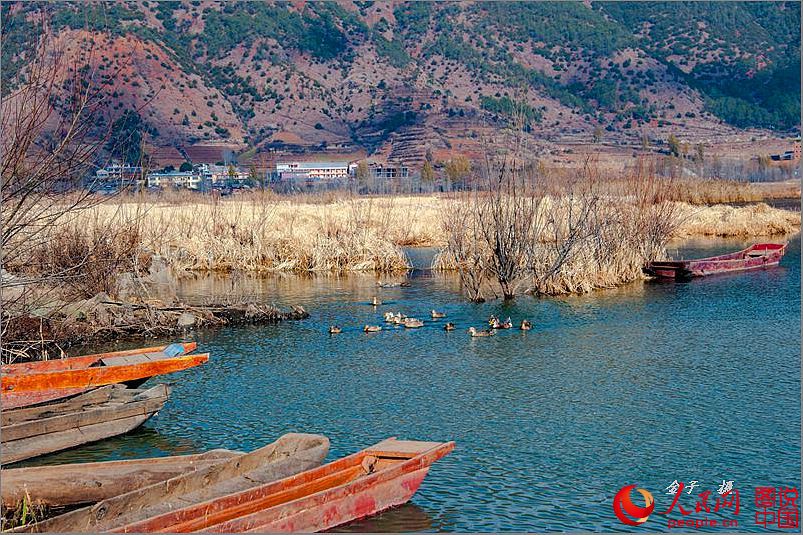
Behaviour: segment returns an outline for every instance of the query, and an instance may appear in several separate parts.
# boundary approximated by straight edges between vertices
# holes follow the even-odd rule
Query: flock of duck
[[[468,329],[468,332],[471,337],[487,337],[495,335],[497,330],[511,329],[513,326],[510,316],[504,321],[493,315],[488,320],[488,329],[478,330],[473,326]],[[384,319],[385,323],[412,329],[419,328],[424,326],[424,322],[419,319],[413,317],[409,317],[400,312],[384,312]],[[382,330],[382,325],[365,325],[362,330],[367,333],[378,332]],[[429,312],[432,319],[442,319],[447,317],[446,313],[437,311],[433,309]],[[530,320],[524,319],[519,325],[519,329],[524,331],[531,330],[532,326]],[[330,335],[338,334],[343,331],[339,326],[331,325],[328,331]],[[444,324],[444,331],[454,331],[456,327],[454,323],[448,322]],[[380,300],[375,296],[370,304],[375,307],[382,304]]]

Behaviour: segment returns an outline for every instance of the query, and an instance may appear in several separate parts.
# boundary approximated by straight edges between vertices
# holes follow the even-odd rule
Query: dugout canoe
[[[649,274],[661,279],[686,280],[696,277],[717,274],[769,268],[779,264],[785,252],[786,244],[766,243],[759,243],[739,251],[722,255],[704,258],[688,260],[650,262],[645,271]]]
[[[148,389],[129,389],[122,385],[111,385],[94,390],[61,403],[13,410],[4,410],[1,415],[2,423],[0,430],[0,461],[4,465],[119,435],[133,430],[159,411],[167,401],[170,390],[167,385],[161,384]]]
[[[208,500],[138,521],[112,527],[113,532],[189,532],[193,531],[216,532],[317,532],[376,514],[386,509],[406,503],[418,489],[433,463],[453,450],[454,442],[445,443],[398,440],[391,438],[355,454],[297,475],[244,491],[210,497]]]
[[[118,530],[130,524],[138,524],[151,518],[158,518],[172,511],[179,510],[232,494],[248,494],[273,482],[320,466],[329,451],[329,440],[321,435],[290,433],[282,436],[276,442],[247,454],[198,470],[100,501],[92,506],[82,508],[38,523],[23,527],[18,531],[43,532],[65,531],[70,532],[90,532]]]
[[[194,342],[97,354],[44,361],[6,365],[2,366],[2,384],[0,399],[4,410],[37,405],[74,396],[95,387],[118,383],[136,388],[153,376],[179,371],[208,362],[209,354],[186,355],[197,347]]]
[[[0,489],[3,507],[14,509],[27,497],[33,505],[52,507],[74,506],[90,504],[125,493],[135,488],[139,488],[211,466],[232,458],[242,456],[242,452],[218,449],[196,454],[99,462],[92,462],[6,469],[0,470]]]

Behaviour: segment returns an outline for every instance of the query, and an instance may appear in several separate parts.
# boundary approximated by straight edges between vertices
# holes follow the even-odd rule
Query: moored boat
[[[2,394],[0,398],[3,410],[31,406],[74,396],[95,387],[119,383],[135,388],[154,376],[179,371],[202,364],[208,360],[209,354],[186,355],[197,347],[195,343],[185,343],[59,359],[6,365],[2,366]]]
[[[303,473],[245,491],[211,497],[204,502],[181,508],[142,520],[113,528],[114,532],[187,532],[194,531],[217,532],[314,532],[321,531],[381,512],[409,501],[421,484],[432,464],[453,450],[454,443],[427,442],[387,439],[365,450]]]
[[[91,504],[127,492],[133,488],[138,488],[211,466],[234,457],[243,456],[242,452],[218,449],[198,454],[110,461],[67,464],[5,469],[0,470],[0,488],[3,508],[15,509],[26,499],[30,500],[29,505],[51,507],[59,507]]]
[[[91,391],[60,403],[44,406],[2,411],[0,462],[7,464],[89,443],[125,433],[139,426],[161,409],[167,401],[170,390],[166,385],[161,384],[146,390],[129,389],[122,385],[111,385]]]
[[[651,262],[645,269],[648,274],[661,279],[685,280],[708,275],[760,269],[777,266],[780,262],[785,252],[786,244],[764,243],[759,243],[740,251],[732,253],[699,259]]]
[[[130,491],[56,517],[23,527],[19,530],[38,532],[67,531],[71,532],[86,531],[92,532],[122,530],[126,525],[139,524],[151,518],[159,518],[173,511],[180,511],[232,493],[248,495],[271,483],[319,466],[328,453],[329,443],[327,438],[320,435],[289,433],[279,438],[276,442],[247,454],[223,461],[214,465]]]

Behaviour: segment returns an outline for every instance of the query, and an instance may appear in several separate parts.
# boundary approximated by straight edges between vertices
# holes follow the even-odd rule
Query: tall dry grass
[[[464,201],[436,196],[378,197],[369,198],[331,197],[283,197],[256,193],[237,197],[220,199],[183,195],[172,199],[152,196],[132,197],[93,206],[46,230],[50,238],[46,249],[31,252],[32,257],[65,263],[65,243],[72,249],[93,247],[92,254],[85,255],[86,266],[99,259],[111,266],[115,260],[102,258],[105,250],[124,252],[133,259],[120,264],[138,265],[133,256],[144,258],[157,253],[177,271],[367,271],[388,272],[408,269],[408,261],[402,250],[404,246],[445,246],[444,220],[456,211],[450,205]],[[786,234],[800,229],[800,214],[772,208],[763,204],[735,207],[723,205],[698,206],[687,203],[675,203],[680,221],[672,237],[711,236],[753,237]],[[617,249],[618,243],[611,238],[605,258],[582,252],[564,268],[564,280],[573,281],[573,274],[586,272],[593,263],[600,281],[594,286],[610,286],[612,280],[600,264],[611,263],[611,271],[637,272],[640,267]],[[628,217],[634,217],[633,198],[604,198],[598,209],[617,213],[612,220],[627,224]],[[564,287],[549,289],[547,293],[557,293],[583,285],[573,282]],[[437,267],[449,268],[448,257],[442,256]],[[25,266],[7,266],[16,271]]]

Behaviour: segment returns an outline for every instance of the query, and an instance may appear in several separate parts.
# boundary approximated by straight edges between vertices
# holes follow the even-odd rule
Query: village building
[[[275,178],[280,181],[301,179],[306,180],[329,181],[348,180],[352,163],[344,161],[321,161],[319,162],[277,162],[275,174]]]
[[[166,188],[170,187],[197,190],[203,189],[203,180],[201,176],[193,171],[170,171],[168,172],[158,172],[148,173],[146,181],[148,187],[161,188]]]

